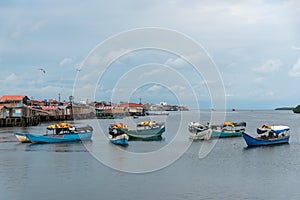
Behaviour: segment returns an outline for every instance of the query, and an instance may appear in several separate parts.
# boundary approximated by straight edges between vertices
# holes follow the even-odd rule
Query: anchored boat
[[[118,126],[120,126],[119,129],[121,131],[129,136],[129,139],[134,139],[151,140],[160,139],[162,134],[165,132],[165,125],[164,123],[160,123],[153,121],[154,122],[146,121],[145,121],[138,124],[135,130],[130,130],[128,126],[124,126],[121,122]]]
[[[93,132],[93,128],[89,125],[81,127],[73,127],[72,125],[65,123],[60,123],[62,124],[58,124],[52,125],[47,127],[47,133],[43,135],[38,135],[26,133],[24,134],[28,139],[30,142],[35,143],[56,143],[69,142],[85,140],[90,140],[92,136]],[[52,131],[52,133],[48,133],[48,131]]]
[[[232,122],[226,122],[222,125],[211,125],[212,131],[212,137],[226,138],[229,137],[237,137],[242,136],[245,131],[246,127],[246,122],[240,122],[236,123]]]
[[[211,138],[212,130],[209,126],[201,124],[202,123],[192,122],[189,125],[189,135],[190,139],[195,140],[209,140]]]
[[[287,143],[289,142],[290,132],[290,128],[287,126],[278,125],[274,126],[263,125],[258,128],[257,129],[257,133],[260,135],[257,137],[253,137],[246,133],[243,133],[243,136],[248,146],[259,146],[270,145]]]
[[[109,130],[109,138],[110,142],[114,144],[119,145],[125,146],[128,145],[129,137],[125,132],[123,129],[127,129],[129,128],[123,125],[125,124],[121,123],[120,124],[116,124],[110,125]]]
[[[146,121],[145,121],[138,124],[135,130],[125,129],[124,130],[128,135],[130,139],[143,139],[148,140],[161,138],[161,136],[165,131],[165,127],[164,123],[160,123],[153,121],[154,122]]]

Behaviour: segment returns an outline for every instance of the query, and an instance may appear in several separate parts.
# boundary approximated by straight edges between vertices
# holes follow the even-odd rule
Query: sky
[[[298,87],[300,82],[300,3],[296,0],[259,0],[247,1],[237,0],[223,1],[219,0],[205,1],[168,0],[164,1],[139,1],[127,0],[123,1],[79,0],[14,0],[0,2],[0,96],[25,94],[32,99],[58,99],[58,93],[62,100],[68,100],[70,95],[74,95],[76,101],[87,99],[91,101],[129,101],[138,103],[141,97],[143,103],[157,103],[164,101],[170,104],[179,104],[194,108],[209,109],[214,107],[214,101],[226,101],[226,109],[271,109],[284,106],[295,106],[300,104],[300,93]],[[186,45],[172,35],[181,35],[196,43],[202,48],[201,68],[200,73],[186,58],[195,59],[191,56],[179,54],[168,49],[149,48],[131,49],[125,48],[126,44],[146,44],[147,35],[136,35],[136,39],[116,42],[117,37],[129,32],[133,34],[148,27],[154,27],[170,34],[170,38],[162,39],[161,35],[156,35],[158,41],[152,40],[147,45],[159,46],[163,44],[171,48],[182,48]],[[212,74],[217,80],[222,82],[218,89],[212,86],[213,81],[208,77],[208,73]],[[98,50],[112,41],[115,41],[114,46],[108,46],[102,51]],[[113,59],[113,63],[107,63]]]

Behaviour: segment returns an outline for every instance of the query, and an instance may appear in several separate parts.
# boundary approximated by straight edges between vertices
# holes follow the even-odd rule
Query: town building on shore
[[[61,121],[73,119],[82,119],[94,117],[96,116],[95,110],[94,106],[91,106],[87,104],[83,104],[72,102],[58,102],[54,99],[46,100],[31,100],[25,95],[5,95],[0,98],[0,126],[28,126],[37,125],[41,122],[46,121]]]
[[[130,103],[123,103],[117,104],[104,102],[100,102],[96,104],[95,103],[95,107],[97,118],[105,119],[108,118],[122,118],[126,116],[141,116],[145,115],[144,111],[143,106],[142,104]]]
[[[0,122],[0,126],[19,126],[36,125],[39,123],[39,119],[36,114],[36,111],[32,110],[27,106],[29,99],[26,95],[5,95],[0,98],[0,106],[4,107],[1,109],[5,108],[5,116],[2,116]]]

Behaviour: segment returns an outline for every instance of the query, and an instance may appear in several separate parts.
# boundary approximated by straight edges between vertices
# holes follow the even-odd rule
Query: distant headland
[[[296,106],[293,110],[294,113],[300,113],[300,105]]]
[[[276,110],[293,110],[295,108],[293,107],[280,107],[278,108],[274,109]]]
[[[281,107],[274,109],[277,110],[291,110],[295,113],[300,113],[300,105],[299,105],[295,107]]]

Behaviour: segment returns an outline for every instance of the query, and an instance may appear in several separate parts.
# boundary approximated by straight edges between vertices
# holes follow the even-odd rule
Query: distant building
[[[81,104],[87,105],[88,103],[88,99],[83,99],[80,101],[80,105]]]
[[[26,95],[5,95],[0,98],[0,106],[5,106],[7,107],[6,116],[9,117],[29,117],[30,114],[28,113],[27,106],[29,99]]]
[[[167,104],[167,102],[160,102],[161,107],[162,106],[166,106]]]
[[[101,105],[103,106],[96,107],[96,114],[97,118],[113,118],[124,117],[125,115],[125,107],[122,107],[118,105],[109,106]]]
[[[144,111],[143,106],[142,104],[130,103],[125,103],[118,105],[121,107],[125,107],[125,111],[126,115],[133,116],[135,115],[140,116],[144,115]]]

